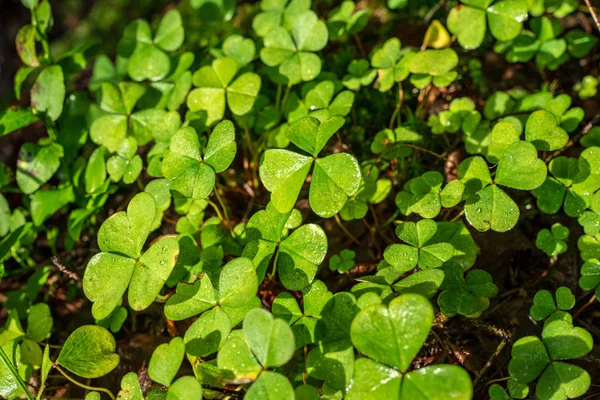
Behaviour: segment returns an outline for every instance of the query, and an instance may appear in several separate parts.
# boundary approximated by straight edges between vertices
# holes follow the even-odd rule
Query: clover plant
[[[0,100],[0,397],[8,399],[82,398],[89,399],[430,399],[537,399],[598,398],[596,313],[600,296],[600,131],[596,90],[598,10],[576,0],[389,0],[385,2],[266,0],[254,3],[214,0],[140,2],[99,0],[85,5],[47,0],[24,0],[3,8],[5,33]]]

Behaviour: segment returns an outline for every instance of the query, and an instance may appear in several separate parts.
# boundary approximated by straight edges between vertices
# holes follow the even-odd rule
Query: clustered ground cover
[[[4,6],[0,24],[7,27],[0,44],[0,288],[0,399],[82,398],[89,399],[266,399],[555,400],[600,398],[600,311],[600,103],[597,94],[599,65],[597,8],[586,0],[391,0],[385,1],[271,0],[249,3],[224,0],[58,2],[46,0],[13,0]]]

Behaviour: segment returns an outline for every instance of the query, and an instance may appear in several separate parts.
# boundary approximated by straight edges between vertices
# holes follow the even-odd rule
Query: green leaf
[[[49,346],[46,344],[42,358],[42,362],[40,376],[40,387],[38,390],[38,394],[37,399],[41,399],[41,397],[45,389],[46,384],[51,368],[52,370],[53,363],[49,356]]]
[[[26,335],[35,342],[40,342],[46,339],[50,335],[53,325],[53,321],[49,306],[44,303],[39,303],[31,306],[29,314],[27,318],[28,321]]]
[[[69,203],[75,200],[74,194],[72,186],[67,186],[63,188],[51,190],[40,190],[34,193],[31,203],[31,213],[33,222],[37,226],[41,225],[57,211]]]
[[[521,31],[523,22],[528,18],[528,10],[526,0],[505,0],[496,2],[487,8],[487,14],[490,31],[495,38],[501,41],[507,41],[516,38]]]
[[[180,47],[184,39],[184,30],[180,13],[177,9],[172,9],[165,14],[162,19],[156,32],[154,39],[154,43],[159,47],[166,51],[175,51]]]
[[[225,342],[231,330],[231,321],[227,314],[219,307],[215,307],[210,310],[202,314],[187,330],[184,336],[186,353],[191,356],[206,357],[217,352]]]
[[[270,149],[265,151],[260,165],[259,172],[261,180],[267,190],[271,192],[271,201],[277,211],[284,213],[289,211],[294,207],[300,191],[308,174],[313,161],[311,157],[305,156],[288,150]]]
[[[486,30],[486,14],[484,10],[464,5],[460,5],[453,8],[448,15],[447,25],[450,32],[456,35],[459,43],[463,48],[469,50],[478,48],[483,41]]]
[[[314,52],[322,50],[326,46],[328,39],[328,31],[325,23],[318,18],[317,14],[311,11],[307,11],[298,15],[293,19],[292,26],[292,35],[298,50],[303,51],[309,51]]]
[[[579,280],[579,285],[582,289],[587,290],[592,290],[597,287],[600,283],[600,262],[596,259],[589,259],[582,264],[581,271],[581,276]]]
[[[116,348],[116,344],[114,338],[106,329],[99,326],[87,325],[78,328],[72,332],[64,343],[57,359],[56,363],[64,367],[75,374],[85,378],[96,378],[107,374],[111,371],[119,364],[120,358],[115,352]]]
[[[136,195],[129,204],[127,211],[114,214],[102,224],[98,234],[98,244],[102,252],[96,255],[89,261],[83,280],[84,294],[93,302],[92,313],[96,319],[104,319],[116,308],[120,305],[122,296],[132,281],[132,291],[129,295],[130,305],[137,309],[143,309],[151,304],[169,275],[179,251],[178,242],[173,238],[165,238],[154,245],[141,256],[142,249],[154,220],[156,212],[156,202],[151,194],[143,192]],[[147,267],[147,272],[142,271]]]
[[[204,161],[208,164],[213,167],[216,173],[222,172],[231,165],[235,157],[236,152],[235,131],[232,121],[225,120],[216,125],[209,138],[204,155]]]
[[[4,358],[0,359],[0,396],[8,399],[19,398],[23,393],[23,391],[17,380],[17,377],[12,373],[21,365],[21,356],[20,347],[16,341],[9,341],[0,345],[0,349],[9,357],[10,362],[10,366],[6,364]]]
[[[169,388],[166,397],[167,400],[174,400],[197,399],[202,399],[203,394],[202,388],[200,384],[197,379],[192,376],[183,376],[175,381]]]
[[[258,360],[263,367],[277,367],[286,364],[291,358],[295,349],[294,342],[295,344],[294,336],[291,329],[285,321],[280,319],[274,318],[272,314],[262,309],[256,308],[247,313],[243,323],[244,336]]]
[[[211,308],[217,304],[217,294],[208,275],[204,275],[201,280],[197,281],[192,285],[185,283],[179,283],[175,293],[168,299],[165,305],[165,316],[171,320],[183,320],[199,314]]]
[[[30,125],[36,121],[37,121],[37,117],[32,112],[31,108],[21,108],[11,107],[4,110],[0,111],[0,136],[2,136]]]
[[[353,384],[349,389],[346,398],[349,400],[358,400],[370,398],[393,399],[401,399],[402,374],[395,369],[391,368],[367,358],[360,358],[355,361],[353,380]]]
[[[290,290],[302,290],[312,282],[317,272],[319,266],[323,261],[326,255],[328,246],[327,237],[324,231],[320,226],[313,224],[309,224],[301,226],[297,229],[280,244],[277,266],[279,270],[279,277],[283,286]]]
[[[311,207],[316,214],[322,217],[327,218],[335,215],[340,212],[348,200],[349,197],[354,195],[359,189],[361,181],[361,176],[360,167],[355,157],[346,153],[337,153],[316,160],[309,192],[309,200]]]
[[[294,398],[294,390],[287,377],[275,372],[264,371],[248,390],[246,394],[245,398],[249,400],[255,400],[285,398]]]
[[[437,76],[445,74],[454,68],[458,63],[458,57],[455,51],[451,49],[435,50],[430,49],[428,50],[420,51],[413,56],[410,61],[410,72],[414,74],[425,74],[435,76]]]
[[[166,77],[169,73],[171,65],[169,56],[163,51],[153,44],[146,43],[139,41],[127,64],[127,71],[132,80],[139,82],[146,80],[153,81],[159,81]]]
[[[467,400],[473,398],[473,387],[470,376],[467,371],[460,367],[455,365],[433,365],[410,372],[404,377],[400,398],[403,399],[446,399],[450,398],[454,399]]]
[[[255,380],[262,371],[262,367],[259,363],[241,334],[231,334],[230,336],[217,355],[217,366],[222,370],[228,372],[231,378]],[[236,332],[242,333],[241,330]]]
[[[240,67],[242,67],[248,64],[255,58],[256,48],[254,41],[249,38],[245,38],[240,35],[234,34],[227,37],[223,43],[223,52],[225,56],[234,59]]]
[[[303,150],[315,157],[320,153],[327,143],[330,138],[344,125],[345,119],[339,116],[335,116],[325,121],[321,122],[317,119],[313,117],[308,116],[298,120],[291,124],[286,134],[289,140]],[[307,94],[307,102],[309,98]]]
[[[537,151],[533,145],[524,141],[520,141],[514,143],[508,147],[498,164],[495,180],[498,184],[516,189],[525,190],[532,190],[537,188],[543,184],[546,178],[547,172],[547,168],[543,160],[537,158]]]
[[[465,204],[465,215],[470,224],[480,231],[486,231],[491,229],[497,232],[505,232],[513,228],[518,221],[519,215],[519,208],[511,198],[501,189],[494,185],[490,185],[481,190],[467,200]]]
[[[43,70],[38,76],[31,91],[31,107],[37,112],[47,115],[52,121],[56,121],[62,113],[65,94],[65,86],[62,68],[58,65],[52,65]]]
[[[542,338],[550,356],[554,360],[574,359],[582,357],[591,351],[593,346],[593,339],[590,333],[584,329],[579,327],[574,327],[570,322],[562,320],[555,320],[545,324],[542,334]]]
[[[229,307],[238,308],[245,306],[255,295],[258,289],[258,281],[253,263],[247,258],[240,257],[228,262],[222,269],[219,279],[219,289],[218,287],[219,304]]]
[[[368,307],[360,311],[354,319],[351,328],[351,335],[352,341],[357,350],[385,364],[398,368],[402,373],[406,371],[422,346],[429,333],[433,319],[433,308],[427,299],[419,295],[413,294],[404,294],[391,301],[388,307],[381,304]]]
[[[121,389],[116,397],[123,400],[143,400],[144,398],[140,385],[138,375],[134,372],[129,372],[122,377],[121,384]]]
[[[552,295],[549,291],[545,290],[539,290],[535,295],[533,300],[533,304],[530,310],[530,314],[533,320],[539,321],[544,319],[554,312],[557,308]]]
[[[17,166],[16,179],[20,189],[25,194],[30,194],[34,192],[51,179],[60,166],[62,155],[63,157],[63,148],[59,144],[51,143],[42,145],[33,143],[26,143],[20,148],[19,159]]]
[[[197,132],[192,127],[185,127],[178,130],[171,139],[169,150],[162,161],[162,172],[166,179],[173,179],[170,189],[173,196],[198,199],[208,197],[214,187],[215,181],[215,174],[224,170],[231,164],[235,155],[236,148],[234,128],[232,123],[226,120],[218,124],[213,131],[209,139],[205,153],[204,160],[201,155]]]
[[[155,348],[148,366],[148,375],[153,381],[165,386],[169,386],[179,370],[185,354],[185,347],[184,340],[180,337],[175,337],[168,344],[164,343]]]
[[[24,64],[28,66],[35,67],[39,66],[39,61],[37,57],[35,45],[36,29],[33,25],[28,24],[21,27],[18,32],[15,40],[17,52]]]
[[[577,398],[584,395],[590,387],[591,379],[588,373],[583,369],[577,366],[560,362],[552,362],[548,368],[546,369],[536,385],[536,396],[541,399],[562,398]]]
[[[527,336],[516,341],[512,349],[512,358],[509,364],[509,372],[511,376],[520,383],[529,383],[539,376],[550,362],[548,354],[544,345],[540,339],[534,336]]]
[[[321,342],[309,352],[306,358],[306,370],[309,376],[316,379],[324,381],[324,386],[335,389],[342,390],[346,388],[351,382],[354,368],[354,349],[350,340],[340,340],[331,342]]]
[[[538,110],[531,114],[527,121],[525,129],[526,140],[532,142],[538,150],[547,151],[552,151],[557,150],[565,146],[568,141],[569,137],[565,130],[560,127],[557,120],[550,112],[543,110]]]

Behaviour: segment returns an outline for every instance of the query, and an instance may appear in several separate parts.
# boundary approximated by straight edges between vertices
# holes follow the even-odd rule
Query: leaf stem
[[[282,101],[280,105],[280,111],[282,111],[285,106],[286,103],[292,87],[292,83],[288,84]]]
[[[12,362],[9,357],[0,345],[0,357],[11,373],[16,380],[18,384],[24,392],[28,400],[34,400],[33,395],[29,391],[25,382],[24,382],[15,366]]]
[[[113,396],[112,392],[105,388],[99,387],[95,387],[89,386],[77,381],[68,375],[58,364],[54,364],[53,367],[57,369],[65,378],[74,384],[83,388],[87,390],[93,391],[97,391],[106,393],[112,400],[116,400],[114,394]]]
[[[282,91],[282,86],[280,83],[277,87],[276,104],[276,108],[278,109],[280,108],[280,104]]]
[[[235,233],[234,233],[230,223],[228,208],[220,195],[217,188],[215,188],[214,192],[221,207],[225,216],[227,227],[230,231],[230,232],[234,238],[235,237]]]
[[[213,202],[207,199],[208,204],[212,207],[217,214],[218,218],[223,221],[225,220],[218,206]]]
[[[394,129],[395,121],[403,103],[404,95],[404,94],[401,82],[399,82],[398,85],[398,99],[396,107],[393,112],[392,116],[389,123],[389,129],[392,130]]]
[[[584,0],[590,12],[598,30],[600,31],[600,23],[597,15],[594,8],[592,6],[590,2],[590,0]]]
[[[280,247],[278,245],[277,250],[273,264],[273,266],[272,271],[270,275],[271,279],[274,279],[276,273],[278,260],[279,255],[280,251]]]
[[[342,223],[340,219],[338,214],[336,214],[335,217],[335,219],[337,223],[342,230],[355,244],[360,245],[360,243],[356,237],[350,233]]]
[[[402,143],[401,146],[405,146],[421,151],[425,152],[434,156],[440,159],[444,160],[448,159],[442,155],[429,150],[418,146],[407,143]]]

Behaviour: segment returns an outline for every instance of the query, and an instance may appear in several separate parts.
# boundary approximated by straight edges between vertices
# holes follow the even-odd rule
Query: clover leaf
[[[191,79],[195,87],[189,94],[187,100],[188,107],[191,111],[206,113],[206,126],[210,126],[223,118],[226,103],[233,114],[238,115],[244,115],[251,110],[261,87],[261,78],[253,72],[246,72],[235,78],[240,67],[235,59],[225,57],[214,60],[210,66],[205,66],[196,71]]]
[[[475,110],[475,103],[469,98],[456,98],[451,102],[448,110],[441,111],[439,114],[430,116],[428,120],[428,124],[432,129],[432,133],[437,134],[441,134],[446,132],[451,133],[455,133],[461,130],[467,134],[473,133],[478,126],[481,119],[481,114]]]
[[[598,294],[600,294],[600,262],[596,259],[589,259],[584,262],[581,268],[581,276],[579,280],[579,285],[582,289],[587,290],[596,290],[596,297],[599,298]]]
[[[529,393],[529,387],[525,384],[521,384],[514,380],[515,379],[510,378],[507,382],[507,386],[510,396],[506,392],[500,385],[496,384],[491,385],[488,391],[488,395],[490,396],[490,400],[501,400],[522,399],[526,398]]]
[[[268,67],[278,67],[278,73],[285,77],[290,85],[298,84],[303,81],[310,81],[317,77],[321,71],[321,59],[314,53],[323,49],[328,42],[328,33],[326,24],[318,18],[316,14],[310,10],[295,14],[291,18],[291,33],[285,27],[277,27],[267,32],[264,38],[264,47],[260,52],[260,58]]]
[[[578,95],[581,100],[585,100],[594,97],[597,93],[597,89],[599,82],[597,78],[591,75],[586,75],[582,80],[574,85],[573,89]],[[583,143],[584,138],[580,139]]]
[[[327,21],[327,26],[329,33],[329,37],[333,40],[339,40],[358,33],[363,29],[364,29],[368,22],[368,13],[365,8],[355,11],[355,2],[347,0],[341,3],[340,6],[332,10]]]
[[[567,311],[573,308],[575,304],[575,297],[569,288],[562,286],[556,290],[556,303],[550,291],[542,290],[538,291],[534,297],[532,306],[530,310],[530,314],[533,320],[537,321],[542,320],[547,318],[558,310]]]
[[[235,60],[239,67],[243,67],[251,62],[255,57],[256,51],[256,47],[252,39],[246,38],[240,35],[235,34],[227,37],[223,43],[222,50],[224,55]]]
[[[356,219],[363,219],[367,213],[369,204],[377,204],[383,202],[392,190],[392,181],[386,178],[379,179],[379,171],[376,167],[368,166],[363,169],[363,178],[362,183],[359,189],[348,201],[340,212],[340,216],[346,221]]]
[[[567,248],[566,238],[568,240],[569,232],[568,228],[559,223],[552,224],[551,230],[543,229],[538,232],[536,240],[536,247],[545,252],[548,256],[553,257],[565,252]]]
[[[514,345],[512,351],[512,358],[509,364],[509,374],[519,383],[526,384],[540,377],[536,386],[536,396],[543,400],[548,400],[557,396],[561,398],[573,398],[581,396],[588,390],[590,383],[590,376],[585,370],[577,366],[559,361],[579,358],[591,351],[593,341],[589,332],[581,328],[573,326],[571,322],[561,319],[549,322],[545,325],[542,334],[542,340],[534,336],[529,336],[519,339]]]
[[[445,279],[441,286],[444,291],[438,296],[438,303],[442,312],[447,316],[451,317],[458,314],[473,318],[478,316],[489,307],[489,298],[497,296],[498,288],[493,283],[491,275],[485,271],[481,270],[470,270],[464,278],[462,266],[452,263],[447,263],[443,267],[445,274]]]
[[[122,296],[129,287],[128,297],[129,305],[136,310],[142,310],[150,306],[162,288],[174,266],[179,252],[179,246],[176,238],[168,237],[158,240],[146,252],[142,251],[156,214],[156,203],[152,195],[144,192],[136,195],[130,202],[126,211],[117,212],[103,223],[98,234],[98,245],[101,251],[90,260],[86,269],[83,280],[84,294],[93,302],[92,313],[95,319],[103,319],[120,305]]]
[[[171,400],[197,399],[201,399],[203,392],[202,387],[196,378],[192,376],[184,376],[177,379],[169,388],[167,392],[166,399]]]
[[[347,88],[351,90],[357,90],[361,87],[370,85],[377,75],[377,71],[370,68],[370,63],[364,59],[357,60],[355,59],[350,62],[347,69],[347,74],[342,79],[342,84]]]
[[[94,143],[106,147],[111,153],[117,151],[129,134],[134,136],[139,145],[144,145],[154,138],[158,139],[163,135],[170,137],[181,124],[180,115],[176,112],[157,109],[149,109],[133,112],[135,106],[147,90],[142,84],[131,82],[121,82],[117,85],[105,81],[100,88],[100,108],[104,113],[93,120],[90,129],[90,137]]]
[[[460,0],[464,4],[459,4],[450,11],[447,22],[449,31],[457,36],[458,41],[461,46],[466,49],[475,49],[479,47],[483,41],[486,31],[486,16],[491,34],[498,40],[505,41],[514,39],[521,31],[523,22],[527,19],[528,13],[527,3],[522,0],[503,0],[494,2],[494,0]]]
[[[437,222],[427,219],[416,222],[403,222],[396,228],[396,233],[399,238],[409,244],[393,244],[387,247],[384,252],[384,259],[390,264],[400,271],[407,271],[417,266],[424,268],[437,268],[447,261],[452,260],[462,265],[465,270],[473,265],[476,251],[472,239],[462,224],[457,223]]]
[[[498,163],[494,185],[486,163],[482,158],[477,156],[464,160],[458,167],[458,177],[464,182],[466,199],[465,212],[468,221],[478,230],[483,231],[490,229],[501,233],[510,229],[518,222],[519,210],[513,200],[502,190],[496,184],[522,190],[530,190],[538,188],[544,183],[547,173],[547,168],[545,163],[537,157],[537,151],[531,143],[524,141],[517,141],[508,146]]]
[[[309,115],[314,117],[323,122],[333,116],[345,116],[349,114],[354,102],[355,95],[352,91],[345,90],[335,95],[335,87],[333,81],[323,81],[318,83],[315,87],[308,91],[304,99],[304,107],[310,111]]]
[[[247,313],[244,319],[242,331],[237,331],[241,334],[231,335],[217,356],[217,364],[220,369],[226,371],[236,378],[247,378],[254,381],[246,395],[252,399],[259,399],[263,396],[271,397],[275,394],[280,393],[293,396],[293,389],[287,378],[280,374],[266,370],[284,365],[291,359],[294,352],[294,335],[292,330],[284,320],[276,318],[270,313],[265,310],[258,308]]]
[[[25,143],[21,148],[19,154],[19,159],[17,164],[16,179],[18,186],[24,194],[30,194],[36,191],[44,184],[49,181],[59,168],[64,153],[61,145],[52,142],[48,143],[42,139],[38,144],[32,143]]]
[[[354,259],[355,253],[353,250],[345,249],[338,254],[334,255],[330,258],[329,264],[329,268],[334,271],[338,270],[337,271],[341,273],[345,272],[354,267],[355,263]]]
[[[254,214],[248,222],[246,229],[246,236],[248,243],[244,249],[243,255],[254,260],[260,281],[264,278],[271,260],[274,256],[273,274],[276,270],[283,286],[291,290],[301,290],[310,284],[316,275],[319,266],[324,259],[327,252],[327,238],[322,228],[314,224],[301,225],[288,236],[286,225],[292,215],[292,210],[285,213],[280,213],[271,201],[265,209]]]
[[[185,354],[185,346],[182,338],[176,337],[171,340],[169,344],[165,343],[158,346],[153,353],[148,366],[148,376],[154,381],[168,387],[179,370]]]
[[[136,154],[137,150],[137,142],[134,137],[126,137],[121,143],[117,149],[116,154],[110,157],[107,161],[107,171],[112,181],[117,182],[121,180],[127,184],[131,184],[137,179],[143,168],[143,162],[140,156]]]
[[[119,43],[119,55],[128,59],[127,70],[130,77],[135,81],[142,81],[146,80],[155,81],[165,78],[169,73],[171,66],[169,56],[164,52],[171,52],[176,50],[182,45],[184,38],[184,31],[181,16],[178,10],[173,9],[167,12],[163,17],[153,38],[150,26],[146,21],[138,19],[127,26]]]
[[[581,216],[587,206],[586,196],[583,194],[589,189],[581,189],[575,190],[572,184],[586,174],[579,173],[579,164],[578,159],[570,157],[560,156],[552,159],[548,165],[549,175],[541,186],[532,192],[537,199],[537,205],[542,212],[549,214],[554,214],[564,205],[564,210],[567,215],[573,217]]]
[[[253,29],[258,36],[264,37],[274,29],[283,26],[290,30],[292,23],[297,15],[309,11],[311,2],[304,0],[281,0],[275,1],[261,0],[260,6],[261,12],[257,14],[252,23]]]
[[[413,212],[424,218],[435,218],[440,212],[442,207],[449,208],[453,207],[461,201],[464,190],[464,184],[459,180],[455,180],[451,181],[442,189],[443,178],[441,174],[435,171],[429,171],[418,177],[409,180],[404,187],[404,191],[399,193],[396,198],[397,205],[403,214],[408,215]]]
[[[64,343],[55,364],[63,366],[68,370],[84,378],[96,378],[107,374],[115,368],[119,363],[120,359],[119,355],[115,354],[116,344],[112,334],[102,327],[91,325],[87,325],[78,328],[71,333]]]
[[[460,367],[445,365],[439,365],[423,368],[407,373],[408,368],[422,346],[429,333],[433,319],[433,308],[427,299],[417,294],[404,294],[391,301],[387,307],[382,304],[372,305],[361,310],[352,323],[351,332],[352,342],[357,350],[370,358],[358,358],[355,363],[353,380],[346,397],[350,399],[357,399],[374,396],[385,398],[411,399],[417,396],[451,396],[458,399],[467,399],[472,397],[472,385],[467,373]]]
[[[349,197],[355,194],[359,189],[361,178],[361,172],[356,158],[346,153],[337,153],[322,158],[318,156],[329,140],[344,123],[344,118],[335,116],[321,123],[315,117],[303,117],[291,125],[287,133],[289,140],[311,156],[307,156],[288,150],[279,150],[271,149],[266,151],[260,165],[259,171],[261,179],[267,190],[271,192],[271,200],[275,208],[282,213],[289,212],[293,207],[306,178],[313,164],[314,164],[309,194],[309,203],[314,212],[321,217],[330,217],[336,214],[342,209]]]
[[[201,280],[193,284],[180,283],[177,288],[177,292],[167,302],[165,309],[165,315],[176,320],[182,320],[201,313],[200,317],[190,326],[185,335],[184,340],[188,357],[191,361],[198,357],[206,357],[216,352],[221,348],[231,331],[231,327],[237,325],[248,311],[259,306],[261,302],[255,297],[257,286],[256,276],[253,272],[253,265],[249,260],[242,258],[230,261],[222,270],[219,276],[215,276],[213,280],[218,282],[217,288],[213,287],[211,279],[208,275],[204,275]],[[244,275],[244,279],[237,278]]]
[[[282,293],[277,296],[273,302],[272,307],[273,316],[284,320],[291,326],[295,339],[295,348],[300,348],[306,345],[316,343],[324,337],[325,330],[325,326],[321,318],[321,312],[326,303],[331,299],[333,295],[321,281],[315,281],[302,290],[303,298],[303,306],[301,310],[296,299],[289,293]]]
[[[197,199],[202,199],[209,196],[215,185],[216,174],[224,171],[232,162],[236,153],[235,130],[231,121],[225,120],[216,125],[208,139],[206,146],[202,155],[197,132],[191,127],[185,127],[178,130],[171,139],[169,149],[166,153],[162,162],[162,172],[165,178],[172,179],[170,191],[173,196]]]
[[[538,150],[552,151],[564,147],[568,140],[568,134],[559,125],[557,119],[549,112],[542,109],[531,114],[527,120],[525,131],[526,139],[534,144]]]
[[[408,77],[410,73],[408,66],[414,54],[411,50],[401,50],[401,43],[399,39],[395,38],[391,38],[384,43],[381,47],[375,49],[371,55],[371,66],[377,70],[377,79],[375,85],[380,92],[386,92],[397,82],[402,81]]]
[[[130,372],[125,374],[121,380],[121,384],[120,385],[121,389],[118,394],[117,398],[125,400],[143,400],[144,398],[139,381],[138,375],[134,372]]]
[[[452,71],[458,63],[458,57],[455,51],[451,49],[426,49],[415,54],[410,58],[409,65],[409,71],[413,74],[410,81],[418,88],[422,88],[431,83],[438,87],[447,87],[458,75],[457,71]]]
[[[31,106],[36,112],[47,116],[50,120],[55,121],[59,118],[63,111],[63,105],[65,97],[65,86],[63,70],[60,65],[53,65],[44,69],[37,77],[31,92]]]

